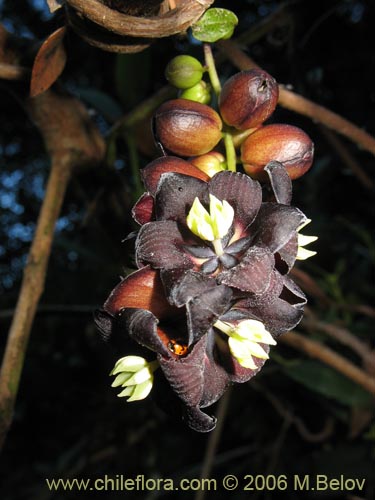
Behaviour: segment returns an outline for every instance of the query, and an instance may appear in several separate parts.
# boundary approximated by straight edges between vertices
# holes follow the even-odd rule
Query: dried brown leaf
[[[46,0],[49,8],[50,12],[53,13],[62,7],[63,0]]]
[[[63,43],[64,36],[66,31],[66,27],[61,27],[49,36],[42,44],[35,58],[32,70],[32,73],[30,89],[30,96],[34,97],[46,91],[56,80],[62,72],[65,66],[67,57]]]

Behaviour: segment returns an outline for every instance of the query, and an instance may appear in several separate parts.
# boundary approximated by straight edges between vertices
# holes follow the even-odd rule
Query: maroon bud
[[[278,100],[279,92],[278,85],[275,79],[266,72],[259,69],[255,69],[247,71],[243,71],[234,75],[224,85],[220,95],[219,106],[220,112],[224,122],[241,130],[257,127],[270,117],[275,109]]]
[[[264,181],[267,180],[267,176],[263,168],[271,161],[277,161],[283,164],[292,180],[300,177],[305,174],[312,164],[313,160],[314,145],[309,137],[304,131],[297,127],[284,124],[272,124],[260,128],[248,137],[243,143],[241,149],[241,157],[245,171],[253,178]]]
[[[180,156],[197,156],[208,152],[212,150],[220,140],[222,136],[221,132],[222,124],[220,116],[210,107],[204,104],[184,99],[176,99],[165,102],[157,109],[154,116],[154,128],[156,137],[165,149]]]

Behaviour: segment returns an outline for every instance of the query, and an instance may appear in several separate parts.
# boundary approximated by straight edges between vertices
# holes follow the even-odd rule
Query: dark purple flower
[[[155,377],[155,384],[162,387],[163,399],[165,399],[166,380],[173,392],[169,394],[168,401],[175,406],[177,397],[182,408],[182,414],[191,428],[201,432],[212,430],[216,422],[215,418],[201,411],[218,400],[230,383],[246,381],[256,374],[265,362],[265,358],[254,357],[254,365],[250,368],[243,367],[231,353],[226,337],[220,330],[220,325],[234,326],[251,315],[240,310],[231,309],[233,298],[231,288],[217,284],[214,279],[200,275],[193,271],[185,271],[178,285],[173,286],[172,294],[176,305],[172,306],[166,299],[163,284],[157,272],[146,266],[129,276],[119,283],[112,292],[101,310],[96,312],[95,320],[104,337],[116,346],[121,353],[128,352],[138,355],[145,355],[150,359],[150,353],[154,353],[160,365],[163,377]],[[153,393],[160,396],[160,390],[155,386]],[[268,353],[268,345],[263,345],[265,352]],[[188,345],[191,338],[196,339]]]
[[[119,395],[135,400],[144,398],[155,384],[153,395],[168,408],[179,408],[191,428],[201,432],[212,430],[216,419],[201,411],[219,399],[230,383],[247,381],[259,371],[268,357],[269,348],[280,334],[293,328],[300,321],[306,299],[302,292],[287,275],[299,254],[299,243],[308,244],[313,237],[301,238],[297,231],[308,221],[303,213],[290,205],[292,189],[289,177],[280,163],[272,162],[266,167],[272,191],[272,201],[262,201],[262,189],[259,183],[243,174],[225,171],[218,173],[211,178],[185,161],[175,157],[167,157],[154,161],[142,171],[147,191],[133,208],[133,216],[141,225],[136,242],[136,260],[140,269],[123,280],[112,292],[101,310],[96,312],[96,322],[104,337],[110,340],[122,354],[132,353],[118,360],[112,373],[116,378],[113,385],[125,388]],[[148,361],[142,355],[153,352],[156,359]]]
[[[192,175],[196,173],[189,164],[189,175],[168,171],[174,159],[159,159],[144,169],[143,175],[149,190],[147,196],[149,207],[136,241],[136,258],[139,266],[148,265],[156,269],[178,273],[189,269],[215,278],[219,284],[224,284],[234,289],[237,295],[245,294],[250,303],[272,302],[291,287],[290,282],[283,277],[293,267],[298,251],[298,230],[307,220],[304,214],[298,209],[289,205],[291,196],[291,185],[289,177],[281,164],[274,162],[267,167],[275,200],[271,202],[262,202],[262,190],[260,184],[243,174],[224,171],[205,181]],[[205,207],[212,206],[212,200],[226,203],[232,209],[233,218],[223,234],[212,242],[214,236],[200,237],[199,230],[191,230],[194,221],[190,224],[192,212],[207,218],[209,214]],[[303,294],[292,285],[299,298],[298,303],[304,303]],[[134,212],[138,216],[145,197],[136,206]],[[165,161],[169,161],[167,167],[162,170]]]

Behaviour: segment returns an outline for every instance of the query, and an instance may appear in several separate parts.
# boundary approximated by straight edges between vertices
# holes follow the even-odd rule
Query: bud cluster
[[[182,91],[179,98],[168,101],[160,106],[154,114],[154,131],[157,140],[166,152],[188,158],[195,165],[210,175],[227,168],[225,161],[215,161],[216,155],[221,154],[223,148],[221,142],[224,136],[231,136],[238,153],[238,162],[242,164],[244,171],[253,178],[262,181],[267,181],[268,177],[264,171],[265,166],[272,161],[280,162],[286,169],[291,179],[296,179],[305,174],[312,164],[314,147],[308,135],[298,127],[280,123],[264,124],[272,115],[278,102],[279,88],[275,79],[265,71],[258,69],[239,72],[225,82],[218,98],[218,111],[210,106],[210,94],[207,90],[208,86],[203,80],[204,68],[198,60],[190,56],[177,56],[167,65],[166,76],[170,83]],[[214,172],[212,166],[213,161],[216,165]]]

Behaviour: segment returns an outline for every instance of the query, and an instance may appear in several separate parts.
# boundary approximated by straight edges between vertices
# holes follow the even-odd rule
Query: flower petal
[[[303,315],[303,307],[306,302],[306,299],[302,291],[288,277],[284,276],[284,287],[280,296],[271,303],[266,302],[243,309],[244,301],[236,303],[235,308],[240,307],[242,310],[252,314],[256,318],[263,322],[267,330],[275,337],[292,329],[299,323]]]
[[[107,315],[98,315],[98,321],[105,329],[108,325],[111,317],[112,317],[124,308],[137,308],[149,310],[157,317],[161,319],[174,313],[164,295],[164,289],[157,272],[147,266],[129,275],[118,284],[113,290],[104,304],[103,308]]]
[[[238,265],[228,270],[222,272],[219,276],[219,282],[239,289],[242,291],[249,292],[256,295],[261,295],[265,293],[269,287],[271,282],[271,275],[273,271],[274,261],[273,257],[267,249],[256,247],[252,247],[247,252]]]
[[[217,419],[215,417],[207,415],[206,413],[202,412],[198,406],[194,407],[189,407],[185,408],[184,413],[184,418],[186,421],[188,426],[193,430],[197,432],[209,432],[213,430],[216,426]]]
[[[202,202],[208,203],[207,183],[199,179],[185,175],[172,173],[164,173],[161,177],[155,197],[155,214],[157,220],[172,220],[177,221],[186,226],[186,218],[191,208],[196,197]]]
[[[262,191],[259,183],[253,180],[248,176],[244,174],[225,171],[214,175],[208,184],[209,188],[209,192],[221,201],[226,200],[233,208],[235,212],[235,222],[239,221],[244,228],[251,224],[256,216],[261,205],[262,197]]]
[[[162,174],[170,172],[179,173],[199,179],[203,181],[209,181],[209,176],[190,163],[175,156],[166,156],[157,159],[148,164],[146,167],[141,170],[141,174],[146,190],[155,195],[157,190],[158,184],[162,175]]]
[[[150,222],[153,218],[154,206],[154,200],[152,196],[148,193],[144,193],[138,200],[134,206],[132,210],[132,215],[135,221],[140,225]]]
[[[275,254],[276,262],[276,267],[280,273],[285,274],[289,273],[294,265],[298,251],[298,233],[294,233],[290,239],[285,245],[278,249],[277,253]]]
[[[130,373],[135,372],[141,369],[147,365],[147,360],[139,356],[135,356],[129,355],[131,356],[126,356],[119,359],[116,363],[113,369],[109,375],[115,375],[125,371]]]
[[[141,400],[146,398],[149,394],[150,393],[153,386],[153,380],[149,379],[137,385],[132,392],[132,394],[127,401],[127,402],[131,402]]]
[[[176,273],[166,271],[162,271],[161,275],[169,300],[178,307],[186,306],[188,329],[189,335],[188,344],[190,345],[200,339],[211,327],[218,317],[225,313],[229,306],[232,298],[232,292],[230,288],[223,285],[217,285],[215,279],[206,277],[199,273],[191,271],[188,271],[178,276],[178,282]]]
[[[127,372],[123,372],[118,374],[113,382],[112,381],[111,387],[117,387],[121,386],[128,380],[132,377],[132,373]]]
[[[205,352],[207,340],[207,335],[195,344],[193,348],[186,357],[176,358],[172,357],[166,358],[159,355],[158,360],[165,376],[174,392],[187,406],[192,407],[198,406],[202,398],[204,381],[204,366]]]
[[[263,203],[260,209],[257,217],[251,229],[255,231],[254,245],[267,246],[274,254],[288,242],[299,227],[305,221],[306,217],[298,208],[276,203]]]
[[[292,183],[288,173],[286,169],[282,163],[275,161],[271,161],[265,166],[264,170],[268,175],[275,198],[278,203],[286,205],[290,205],[292,197]]]
[[[165,356],[171,356],[168,346],[169,337],[167,336],[165,332],[158,327],[158,319],[149,311],[143,309],[129,308],[121,309],[121,312],[117,320],[122,326],[121,332],[128,335],[132,339],[140,345]]]
[[[184,269],[192,268],[194,264],[190,259],[187,253],[183,250],[184,242],[183,237],[176,222],[170,220],[166,221],[158,221],[145,224],[140,230],[136,242],[136,259],[138,265],[148,264],[157,269],[185,268]]]

